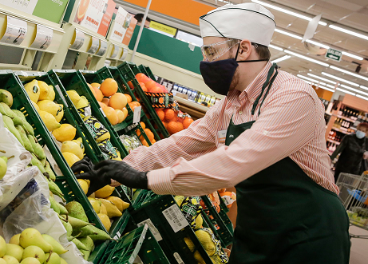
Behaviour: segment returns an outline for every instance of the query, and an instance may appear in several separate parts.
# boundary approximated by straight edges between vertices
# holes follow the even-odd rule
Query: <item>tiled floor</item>
[[[350,264],[367,264],[368,262],[368,239],[364,239],[352,238],[352,243],[350,260]],[[364,235],[368,237],[368,231],[360,228],[359,227],[351,226],[350,229],[350,233],[356,235]]]

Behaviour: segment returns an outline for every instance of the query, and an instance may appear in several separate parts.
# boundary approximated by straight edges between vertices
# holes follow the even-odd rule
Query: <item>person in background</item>
[[[336,164],[335,175],[334,173],[335,182],[337,182],[340,173],[347,173],[359,175],[363,173],[366,170],[368,170],[368,161],[367,163],[368,155],[368,143],[366,138],[368,130],[368,123],[360,123],[357,128],[356,133],[345,136],[330,158],[331,158],[332,162],[340,153],[340,156]]]
[[[145,14],[140,13],[138,15],[137,13],[134,17],[137,21],[137,26],[140,26],[142,22],[144,15]],[[147,28],[151,27],[150,26],[150,23],[151,19],[147,17],[145,23],[144,27]]]

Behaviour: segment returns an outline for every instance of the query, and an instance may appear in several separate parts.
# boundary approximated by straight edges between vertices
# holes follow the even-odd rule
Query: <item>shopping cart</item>
[[[340,193],[339,196],[343,204],[347,211],[349,218],[351,224],[362,228],[368,230],[368,174],[357,175],[345,173],[340,173],[337,183],[337,185],[340,189]],[[351,235],[353,237],[368,238],[368,236],[359,236]]]

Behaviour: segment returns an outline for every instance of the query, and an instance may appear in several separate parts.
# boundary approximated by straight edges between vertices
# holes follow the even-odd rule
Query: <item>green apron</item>
[[[237,223],[234,235],[234,242],[229,264],[267,264],[271,263],[284,264],[348,264],[350,252],[349,222],[346,212],[337,195],[314,182],[299,166],[288,157],[285,158],[236,185],[237,203],[238,208]],[[231,119],[227,132],[225,144],[230,145],[241,133],[250,128],[255,121],[235,125]],[[259,111],[277,75],[277,65],[272,65],[261,93],[253,105],[252,116],[264,91],[268,88],[260,105]],[[275,69],[276,71],[271,79]]]

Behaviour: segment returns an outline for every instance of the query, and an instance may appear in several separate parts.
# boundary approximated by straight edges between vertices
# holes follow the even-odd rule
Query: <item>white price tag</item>
[[[27,22],[8,16],[7,17],[7,25],[6,30],[4,35],[1,39],[0,42],[13,44],[14,45],[20,45],[23,41],[27,32]]]
[[[167,220],[175,233],[176,233],[188,225],[189,225],[188,222],[183,215],[177,204],[174,204],[166,209],[162,212],[164,216]]]
[[[121,236],[120,232],[118,231],[114,237],[112,238],[116,239],[119,239]]]
[[[85,34],[81,31],[77,29],[75,29],[75,33],[74,33],[75,35],[74,40],[71,46],[69,47],[72,49],[78,50],[83,46],[85,38]]]
[[[91,43],[89,50],[87,52],[92,54],[96,53],[97,50],[99,46],[99,41],[100,43],[99,39],[96,38],[92,36]]]
[[[48,48],[51,43],[53,35],[53,30],[42,25],[37,24],[37,32],[36,37],[31,46],[31,48],[35,48],[45,50]]]
[[[162,237],[158,230],[150,219],[149,218],[137,224],[138,227],[142,226],[146,224],[147,224],[152,234],[158,242],[162,240]]]
[[[180,256],[176,251],[173,255],[176,260],[178,263],[179,264],[185,264],[183,260],[182,260]]]
[[[104,55],[107,49],[107,42],[103,41],[100,41],[100,48],[97,53],[97,55],[102,56]]]
[[[54,87],[57,91],[61,97],[63,102],[64,102],[65,106],[68,107],[68,105],[63,95],[59,86],[60,85],[55,85],[55,87]]]
[[[141,114],[141,106],[138,106],[134,108],[133,123],[137,123],[140,122]]]

